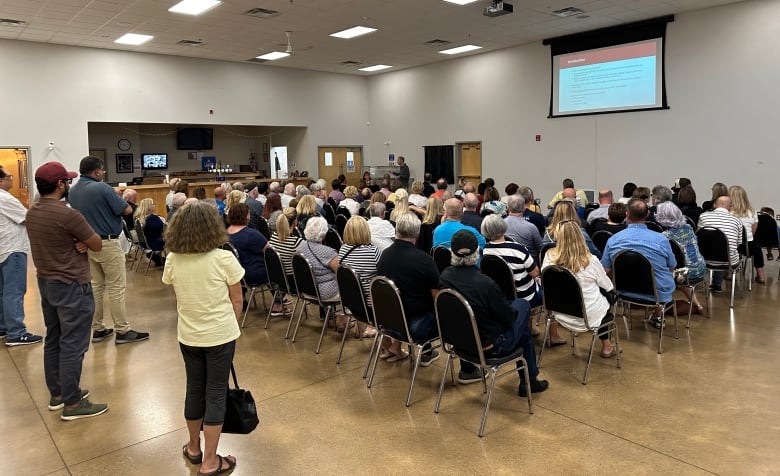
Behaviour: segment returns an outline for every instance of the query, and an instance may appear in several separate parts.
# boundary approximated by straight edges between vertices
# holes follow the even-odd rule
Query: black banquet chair
[[[342,307],[346,310],[348,309],[346,329],[350,329],[350,324],[353,319],[372,327],[376,327],[373,316],[373,309],[367,305],[366,298],[359,277],[352,267],[345,263],[342,263],[337,270],[336,275]],[[370,362],[374,352],[378,352],[379,333],[377,333],[373,341],[365,367],[363,377],[365,378],[367,374]],[[346,339],[349,332],[345,330],[343,334],[341,343],[336,363],[340,364]]]
[[[147,276],[154,255],[162,256],[162,250],[154,250],[148,245],[143,228],[139,220],[134,220],[134,227],[137,237],[137,250],[139,250],[143,253],[148,253],[147,258],[147,264],[144,275]],[[143,260],[137,260],[136,268],[136,272],[140,269],[141,261]]]
[[[258,219],[256,229],[267,239],[265,240],[270,240],[271,236],[271,233],[267,219],[261,216]]]
[[[444,289],[437,296],[435,300],[436,320],[442,342],[442,349],[447,353],[447,357],[434,408],[434,413],[439,413],[443,391],[448,373],[452,374],[453,358],[457,357],[473,364],[486,374],[487,381],[483,380],[486,392],[484,407],[478,435],[483,436],[496,381],[499,377],[519,371],[523,371],[526,388],[529,413],[533,413],[531,391],[527,363],[523,356],[523,347],[520,346],[507,356],[491,358],[485,356],[479,331],[472,309],[466,300],[458,292],[451,289]],[[510,369],[501,370],[509,364],[513,364]]]
[[[240,327],[243,328],[248,315],[249,309],[253,303],[256,309],[256,305],[257,301],[255,295],[257,292],[261,293],[264,308],[270,313],[271,309],[267,306],[265,298],[264,289],[272,290],[268,282],[264,283],[250,283],[244,278],[242,278],[242,288],[245,293],[248,292],[249,296],[246,308],[245,307]],[[222,249],[230,251],[235,255],[238,260],[239,256],[239,251],[229,242],[222,245]]]
[[[597,337],[614,333],[617,367],[621,369],[621,358],[617,328],[614,318],[606,324],[605,332],[600,332],[600,327],[592,327],[588,321],[581,287],[575,276],[566,268],[556,265],[550,265],[542,273],[542,285],[545,291],[543,297],[545,309],[548,311],[544,337],[542,342],[546,342],[549,334],[550,324],[555,318],[555,313],[567,315],[580,320],[581,324],[575,326],[564,320],[556,321],[572,333],[572,354],[574,355],[575,334],[588,332],[592,334],[585,371],[581,382],[584,386],[587,381],[594,348]],[[542,345],[538,357],[538,364],[541,365],[544,348]]]
[[[676,275],[676,283],[677,287],[684,287],[689,289],[691,294],[687,301],[688,307],[688,316],[686,328],[690,328],[690,322],[693,310],[693,298],[697,285],[704,283],[703,279],[694,280],[690,280],[687,273],[681,273],[686,267],[687,269],[688,261],[685,252],[680,244],[675,241],[670,239],[670,244],[675,257],[676,263],[675,271]],[[677,276],[681,276],[678,280]]]
[[[607,242],[612,235],[612,233],[608,231],[604,230],[600,230],[595,232],[594,232],[591,238],[595,246],[603,253],[606,246]]]
[[[339,233],[336,229],[332,228],[328,228],[323,243],[327,246],[333,249],[337,252],[339,251],[342,244],[342,239]]]
[[[450,249],[445,246],[440,246],[435,247],[432,252],[433,259],[438,269],[439,273],[443,272],[444,270],[451,265],[451,253]]]
[[[495,281],[508,301],[513,301],[517,298],[515,281],[513,272],[507,263],[501,257],[494,255],[484,255],[480,262],[480,268],[481,272]]]
[[[330,319],[335,317],[336,307],[340,302],[339,298],[331,300],[325,300],[321,299],[315,277],[309,261],[302,255],[295,253],[292,258],[293,272],[299,299],[303,301],[301,308],[299,312],[292,338],[292,342],[295,342],[297,335],[303,316],[306,311],[306,303],[315,304],[326,311],[318,344],[314,353],[319,354],[323,339]]]
[[[696,230],[696,235],[700,252],[705,260],[706,268],[709,272],[709,281],[711,284],[713,272],[718,271],[728,272],[732,274],[731,289],[730,307],[734,308],[734,300],[736,281],[736,271],[735,266],[731,264],[730,259],[728,239],[722,231],[718,229],[710,227],[703,227]],[[709,287],[707,287],[707,292],[709,295]]]
[[[272,311],[273,303],[277,302],[281,302],[285,295],[290,295],[296,297],[293,307],[291,311],[291,316],[294,316],[298,301],[294,286],[290,283],[284,269],[281,257],[278,252],[270,246],[265,248],[264,255],[265,264],[269,282],[269,286],[272,296],[272,305],[270,309],[269,307],[264,329],[267,329],[270,321]],[[290,316],[287,332],[284,337],[287,338],[293,320]]]

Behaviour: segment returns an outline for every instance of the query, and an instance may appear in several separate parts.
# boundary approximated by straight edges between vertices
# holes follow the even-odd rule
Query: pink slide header
[[[656,55],[657,45],[655,41],[652,41],[644,43],[613,48],[597,51],[561,56],[559,59],[559,68],[562,69],[615,61],[627,59],[644,57]]]

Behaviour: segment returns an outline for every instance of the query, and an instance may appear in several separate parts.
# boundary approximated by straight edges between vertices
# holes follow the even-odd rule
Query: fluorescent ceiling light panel
[[[283,58],[284,58],[291,55],[290,54],[285,52],[278,52],[274,51],[260,56],[255,57],[258,59],[265,60],[275,60]]]
[[[375,28],[366,27],[362,26],[357,26],[342,31],[331,34],[329,36],[340,38],[349,39],[377,31]]]
[[[443,0],[446,2],[455,4],[460,5],[465,5],[474,2],[478,0]]]
[[[463,46],[439,51],[439,53],[450,55],[453,55],[462,53],[475,50],[483,48],[481,46],[471,45],[465,45]]]
[[[171,12],[190,15],[199,15],[221,4],[223,1],[213,0],[183,0],[167,10]]]
[[[136,45],[140,45],[145,43],[153,38],[153,36],[147,35],[138,34],[130,33],[126,33],[126,34],[114,41],[114,42],[119,44]]]
[[[371,72],[376,71],[387,69],[393,67],[389,65],[380,64],[358,69],[361,71]]]

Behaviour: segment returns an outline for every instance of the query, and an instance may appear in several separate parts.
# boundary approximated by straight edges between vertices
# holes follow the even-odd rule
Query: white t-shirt
[[[753,236],[752,227],[755,222],[756,224],[758,220],[757,213],[752,213],[754,214],[743,217],[737,217],[743,224],[744,228],[745,228],[747,240],[748,242],[753,241]]]
[[[177,301],[177,308],[179,316],[177,330],[179,343],[193,347],[210,347],[224,344],[237,339],[241,334],[229,294],[229,286],[238,283],[244,275],[244,271],[234,254],[226,250],[215,249],[205,253],[195,254],[168,253],[162,277],[162,283],[173,285]]]
[[[30,246],[25,224],[27,209],[12,195],[4,189],[0,189],[0,263],[4,262],[11,253],[18,252],[24,253],[30,256]]]
[[[613,290],[613,285],[597,257],[591,255],[589,265],[574,275],[581,286],[584,304],[589,326],[593,329],[600,327],[602,321],[610,307],[606,297],[601,294],[600,287],[606,290]],[[555,312],[555,319],[567,327],[585,332],[584,320]],[[542,271],[548,266],[554,264],[551,259],[551,255],[549,251],[545,256],[542,267]]]

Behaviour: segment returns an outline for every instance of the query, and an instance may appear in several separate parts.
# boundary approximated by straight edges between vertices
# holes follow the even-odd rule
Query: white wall
[[[559,189],[562,178],[571,177],[580,188],[611,188],[618,193],[626,180],[649,186],[660,184],[671,186],[677,177],[691,177],[700,202],[709,198],[711,183],[744,184],[755,206],[773,205],[780,211],[780,202],[773,183],[780,177],[780,161],[774,159],[780,149],[780,96],[776,90],[780,73],[780,32],[776,20],[780,15],[780,1],[748,1],[742,3],[677,15],[675,21],[669,24],[666,46],[666,77],[670,110],[548,119],[550,70],[549,48],[538,43],[377,76],[369,82],[371,136],[366,145],[368,151],[383,151],[388,140],[396,154],[405,155],[414,175],[420,176],[424,163],[422,145],[454,144],[461,141],[480,140],[483,144],[483,177],[494,176],[501,189],[509,180],[532,186],[540,199],[546,200]],[[542,134],[542,142],[535,142],[535,134]]]

